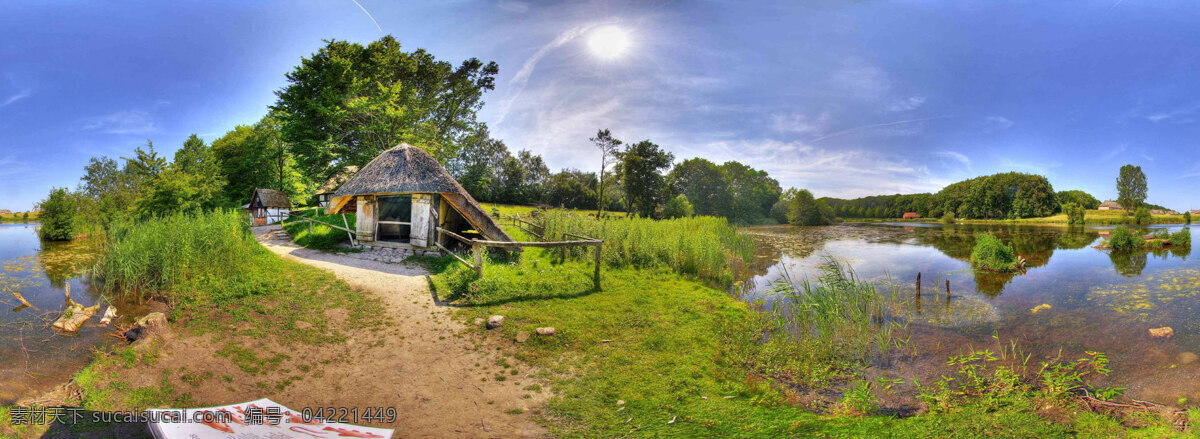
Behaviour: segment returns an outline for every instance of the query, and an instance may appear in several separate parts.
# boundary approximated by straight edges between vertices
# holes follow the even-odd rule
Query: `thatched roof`
[[[281,191],[271,189],[259,188],[253,193],[251,204],[254,204],[253,200],[256,198],[260,201],[261,207],[272,208],[291,208],[291,204],[289,199],[286,194]]]
[[[1106,200],[1100,204],[1100,207],[1105,207],[1115,209],[1123,209],[1122,205],[1115,201],[1111,200]]]
[[[353,196],[413,193],[439,193],[477,229],[490,239],[500,241],[514,241],[486,213],[478,203],[433,157],[423,150],[406,143],[402,143],[380,154],[335,191],[327,213],[351,213],[354,209]]]
[[[352,165],[343,167],[341,171],[326,181],[316,192],[316,194],[332,194],[358,172],[359,168]]]

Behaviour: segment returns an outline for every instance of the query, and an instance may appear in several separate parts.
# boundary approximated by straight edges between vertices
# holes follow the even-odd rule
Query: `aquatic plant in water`
[[[1200,270],[1194,269],[1167,270],[1145,278],[1140,282],[1133,282],[1092,288],[1088,295],[1088,300],[1138,321],[1146,321],[1161,314],[1159,307],[1169,304],[1178,304],[1183,301],[1195,302],[1200,292]]]
[[[983,233],[976,236],[976,243],[971,253],[971,264],[976,267],[994,271],[1011,271],[1019,268],[1019,263],[1011,246],[1006,245],[994,235],[990,233]]]

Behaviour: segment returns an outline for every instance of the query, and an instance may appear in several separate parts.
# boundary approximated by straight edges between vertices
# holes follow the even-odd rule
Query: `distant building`
[[[1191,210],[1190,213],[1192,215],[1200,215],[1200,209],[1194,209],[1196,210]]]
[[[917,219],[922,217],[917,213],[913,212],[907,212],[902,215],[903,220],[904,219]]]
[[[1165,211],[1160,209],[1152,209],[1149,211],[1151,215],[1165,215],[1169,214]]]
[[[11,215],[14,213],[10,210],[4,209],[0,209],[0,215]]]
[[[260,225],[273,224],[280,221],[290,213],[291,204],[289,199],[285,193],[277,190],[260,188],[255,190],[249,203],[243,206],[253,218],[253,224],[257,226]]]
[[[323,208],[327,208],[332,197],[338,188],[352,178],[358,172],[359,167],[350,165],[352,166],[346,166],[339,172],[328,180],[319,188],[315,194],[319,207]]]
[[[1098,210],[1123,210],[1122,205],[1112,200],[1107,200],[1099,205]]]

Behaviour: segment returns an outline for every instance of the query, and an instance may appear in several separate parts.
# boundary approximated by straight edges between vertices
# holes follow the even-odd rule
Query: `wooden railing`
[[[593,278],[594,287],[600,290],[600,269],[602,261],[602,251],[603,241],[580,235],[565,233],[562,241],[497,241],[474,239],[469,239],[451,231],[438,227],[437,231],[452,237],[471,247],[472,262],[465,259],[444,246],[439,242],[435,241],[436,246],[443,251],[451,255],[461,263],[473,269],[481,278],[484,274],[483,269],[484,256],[488,248],[515,249],[522,249],[527,247],[542,248],[556,248],[574,246],[593,246],[595,256]],[[571,241],[566,238],[573,238]]]

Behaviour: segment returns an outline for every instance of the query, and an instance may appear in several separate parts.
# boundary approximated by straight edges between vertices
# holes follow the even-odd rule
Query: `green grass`
[[[1112,418],[1091,414],[1068,401],[1045,401],[1034,386],[986,398],[975,396],[956,399],[933,413],[905,418],[878,415],[852,416],[850,410],[819,414],[799,404],[800,397],[783,377],[792,372],[765,354],[784,356],[795,353],[782,344],[762,344],[764,331],[776,328],[767,315],[698,279],[681,276],[671,265],[657,264],[645,269],[628,263],[605,267],[600,291],[590,285],[591,266],[586,259],[562,258],[541,249],[529,249],[516,261],[488,261],[483,279],[461,274],[467,269],[447,258],[425,263],[438,271],[432,283],[439,296],[468,291],[454,299],[463,305],[458,316],[467,322],[497,314],[507,317],[503,327],[489,331],[479,325],[473,329],[506,345],[504,351],[540,370],[541,383],[516,382],[528,391],[542,391],[545,383],[553,395],[539,418],[555,437],[1062,437],[1085,436],[1166,437],[1184,435],[1159,422],[1146,429],[1127,429]],[[868,390],[849,392],[842,404],[870,413],[872,384],[859,384]],[[830,367],[829,380],[852,380],[853,362],[834,364],[820,358],[814,368]],[[556,336],[534,336],[524,343],[511,342],[517,333],[547,326],[558,328]],[[1064,408],[1062,416],[1052,417],[1040,413],[1049,402]],[[877,303],[874,295],[859,291],[864,303]]]
[[[753,239],[740,233],[722,217],[697,217],[663,220],[629,217],[608,218],[600,222],[590,217],[559,211],[550,211],[543,216],[545,240],[565,240],[565,232],[603,240],[602,261],[610,267],[663,268],[725,286],[732,282],[731,259],[749,260],[754,255]],[[553,250],[555,254],[580,260],[594,260],[589,247],[568,247]]]
[[[308,222],[294,219],[283,221],[283,227],[296,244],[306,248],[330,251],[351,251],[343,245],[350,243],[348,232],[325,225],[314,224],[310,230]],[[322,215],[316,210],[306,210],[301,212],[293,212],[293,216],[302,216],[308,218],[314,218],[318,221],[343,227],[348,224],[350,229],[354,229],[356,225],[356,214],[346,214],[344,221],[342,215]]]
[[[1032,218],[1008,219],[957,219],[956,222],[964,224],[1057,224],[1066,225],[1070,224],[1068,216],[1063,212],[1052,216]],[[1104,210],[1086,210],[1084,224],[1101,225],[1134,224],[1134,216],[1131,212],[1126,216],[1122,216],[1122,211]],[[936,218],[903,219],[898,218],[842,218],[841,220],[848,222],[905,222],[928,223],[938,222]],[[1184,216],[1180,215],[1152,215],[1151,224],[1180,224],[1185,223]]]
[[[7,222],[36,222],[40,220],[40,212],[16,212],[11,214],[0,214],[0,223]],[[26,218],[25,214],[29,214]]]
[[[1018,268],[1018,262],[1012,247],[1005,244],[994,235],[990,233],[983,233],[976,236],[976,243],[971,253],[970,261],[974,267],[994,271],[1004,272],[1014,270]]]

